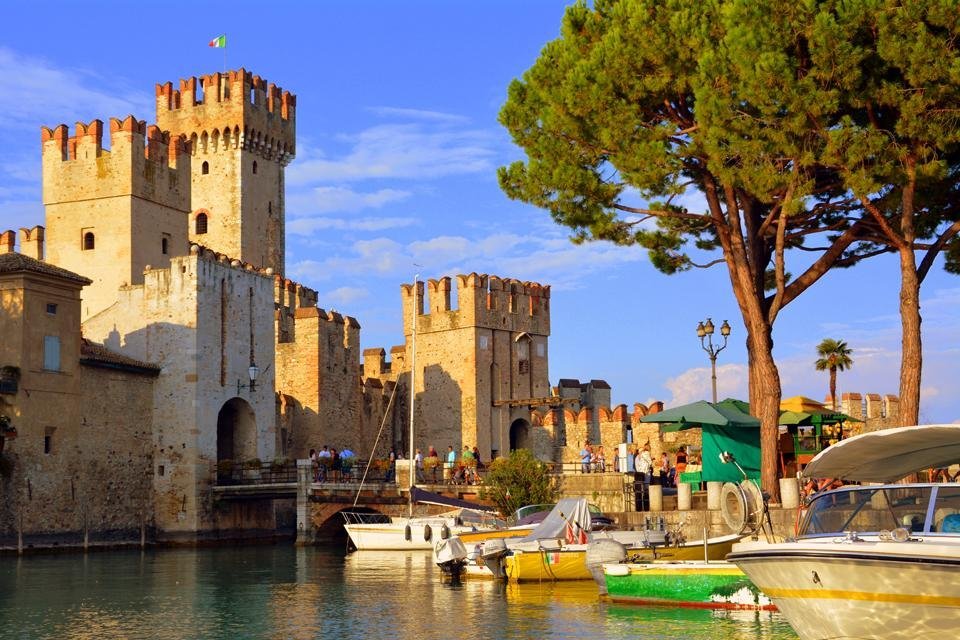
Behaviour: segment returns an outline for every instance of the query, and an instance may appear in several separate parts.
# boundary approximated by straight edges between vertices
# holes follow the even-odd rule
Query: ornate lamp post
[[[707,354],[711,362],[712,380],[712,391],[713,403],[717,403],[717,391],[716,360],[719,353],[727,346],[728,338],[731,332],[731,327],[725,319],[720,328],[720,333],[723,338],[723,343],[720,347],[713,344],[712,339],[715,329],[711,319],[707,318],[705,322],[699,322],[696,330],[697,334],[700,339],[702,347]]]

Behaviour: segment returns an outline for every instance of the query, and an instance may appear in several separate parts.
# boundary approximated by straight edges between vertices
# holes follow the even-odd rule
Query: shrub
[[[509,457],[499,457],[491,463],[485,479],[485,497],[493,502],[503,515],[508,515],[525,505],[556,502],[558,490],[548,473],[546,465],[536,459],[530,451],[525,449],[519,449],[512,452]]]

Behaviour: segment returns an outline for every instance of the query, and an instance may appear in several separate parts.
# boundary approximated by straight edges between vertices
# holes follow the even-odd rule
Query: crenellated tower
[[[110,120],[109,149],[103,145],[104,122],[77,123],[73,137],[66,126],[41,127],[43,198],[46,209],[46,260],[61,267],[90,277],[94,283],[83,291],[82,318],[86,319],[113,304],[120,286],[142,284],[146,266],[168,267],[172,256],[184,255],[188,249],[186,224],[190,205],[190,156],[186,140],[129,116]]]
[[[450,277],[401,285],[401,291],[406,347],[401,360],[405,367],[410,360],[412,330],[416,322],[417,368],[415,385],[417,390],[416,420],[428,442],[443,449],[451,443],[459,449],[464,445],[478,446],[484,459],[520,447],[530,448],[548,457],[551,453],[549,445],[540,445],[537,426],[529,423],[530,407],[537,406],[550,396],[547,347],[550,330],[550,286],[472,273],[456,276],[456,291]],[[397,376],[400,368],[392,364],[391,374]]]
[[[260,267],[272,267],[277,274],[284,274],[285,167],[295,155],[295,95],[241,68],[235,71],[181,79],[176,89],[171,82],[156,85],[157,121],[161,128],[190,141],[193,155],[189,239]]]

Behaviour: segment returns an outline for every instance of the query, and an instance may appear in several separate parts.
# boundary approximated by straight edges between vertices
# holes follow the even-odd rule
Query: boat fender
[[[450,536],[450,530],[447,524],[445,522],[441,528],[440,532],[440,536],[442,540],[447,540]]]
[[[412,540],[412,532],[411,525],[407,524],[404,531],[404,539],[408,542]]]
[[[430,525],[424,525],[423,537],[425,542],[430,542],[432,538],[432,529]]]

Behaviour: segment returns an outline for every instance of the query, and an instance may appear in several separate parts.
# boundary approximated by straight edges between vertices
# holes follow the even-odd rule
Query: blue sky
[[[23,3],[6,7],[0,38],[0,141],[0,230],[41,224],[39,126],[133,114],[152,123],[154,83],[223,69],[222,51],[208,48],[209,39],[227,33],[227,68],[244,67],[297,94],[298,156],[287,170],[287,274],[320,292],[320,306],[359,318],[363,348],[402,343],[399,286],[419,270],[425,278],[475,271],[553,285],[550,378],[603,378],[612,384],[615,404],[663,400],[670,405],[709,397],[709,363],[694,333],[697,322],[709,316],[734,326],[730,346],[719,356],[719,395],[746,397],[746,337],[723,266],[667,277],[652,269],[643,251],[596,243],[577,247],[542,210],[508,200],[497,187],[495,168],[522,156],[496,118],[509,82],[532,64],[545,42],[558,36],[564,2],[541,0],[354,2],[254,2]],[[855,367],[839,376],[839,391],[897,393],[899,364],[898,265],[886,256],[850,270],[832,273],[785,309],[777,321],[774,341],[785,396],[804,394],[821,400],[827,391],[827,375],[813,371],[816,344],[825,337],[845,339],[854,350]],[[939,262],[922,287],[925,360],[921,422],[950,422],[960,419],[960,325],[960,279],[944,273]]]

